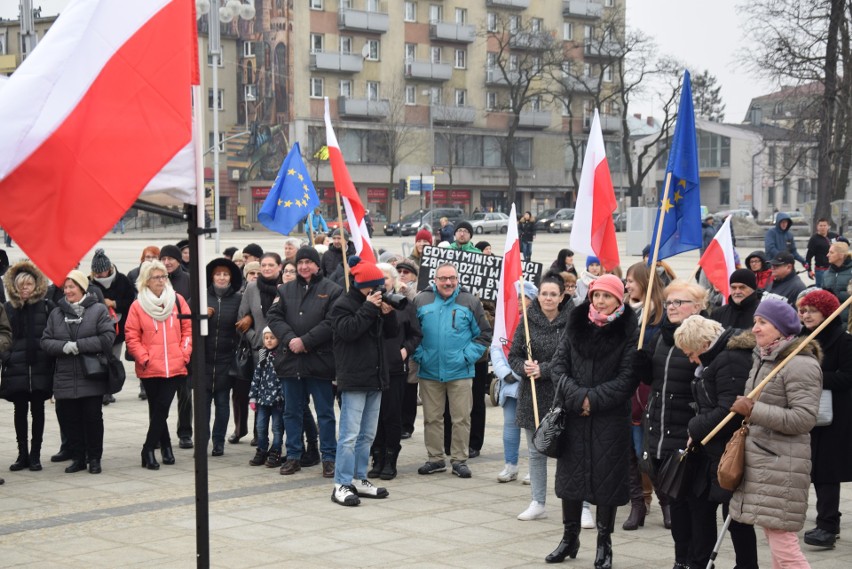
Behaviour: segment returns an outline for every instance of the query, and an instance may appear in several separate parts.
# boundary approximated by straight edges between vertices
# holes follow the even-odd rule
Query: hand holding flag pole
[[[527,307],[524,285],[525,279],[523,273],[519,280],[519,288],[523,312],[523,316],[526,346],[527,350],[528,360],[533,361],[531,342],[528,320]],[[529,376],[531,388],[533,412],[534,414],[535,427],[538,428],[539,424],[539,417],[537,401],[537,396],[535,380],[535,376]]]

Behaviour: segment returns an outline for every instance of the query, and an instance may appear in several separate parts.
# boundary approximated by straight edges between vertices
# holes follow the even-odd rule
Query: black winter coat
[[[213,286],[209,286],[207,292],[207,306],[214,308],[214,314],[209,320],[209,331],[205,343],[205,372],[209,380],[208,387],[214,390],[228,389],[233,386],[233,379],[229,377],[228,372],[234,357],[239,338],[235,325],[238,319],[239,307],[243,296],[231,286],[221,298],[217,295]]]
[[[585,301],[568,314],[568,323],[553,359],[551,373],[554,379],[562,378],[558,385],[568,417],[556,474],[556,493],[559,498],[571,500],[585,500],[597,505],[612,506],[622,505],[628,502],[628,459],[631,440],[630,400],[638,384],[633,368],[638,337],[638,322],[629,305],[622,316],[600,328],[588,320],[589,302]],[[587,396],[590,403],[590,416],[581,416],[583,401]]]
[[[341,295],[331,309],[329,316],[332,322],[334,358],[337,372],[337,391],[367,391],[386,390],[389,386],[389,372],[386,357],[386,339],[395,336],[398,331],[396,310],[382,316],[380,308],[369,302],[359,289],[351,287],[349,292]]]
[[[136,298],[136,289],[127,276],[119,272],[113,267],[116,272],[115,279],[110,287],[106,288],[102,285],[94,278],[90,278],[90,287],[94,287],[100,289],[104,298],[112,300],[116,303],[115,311],[120,317],[118,334],[115,341],[116,344],[124,342],[125,338],[124,330],[130,306]]]
[[[747,330],[752,327],[754,313],[761,300],[762,293],[756,292],[746,298],[739,304],[734,303],[729,296],[727,304],[712,311],[710,318],[720,323],[725,328],[732,328],[736,329]]]
[[[3,363],[0,395],[11,402],[16,395],[29,393],[47,399],[51,397],[53,386],[53,371],[54,359],[46,354],[41,347],[40,342],[50,313],[55,306],[42,298],[34,303],[28,303],[16,308],[9,302],[5,302],[5,309],[13,332],[13,342],[10,350],[0,354],[0,359]]]
[[[47,354],[56,358],[55,370],[53,378],[53,392],[56,400],[80,398],[105,395],[108,391],[108,381],[85,379],[81,362],[82,354],[111,353],[115,335],[115,327],[105,306],[97,301],[95,296],[87,294],[81,302],[85,309],[82,317],[78,317],[67,300],[62,299],[50,315],[41,342],[42,348]],[[70,341],[76,341],[79,351],[79,355],[68,355],[63,352],[64,345]]]
[[[321,265],[321,274],[327,277],[331,277],[339,267],[342,267],[343,261],[342,250],[330,245],[326,252],[322,254]],[[347,242],[347,258],[355,254],[354,244]]]
[[[833,418],[831,425],[814,428],[811,432],[811,444],[812,462],[811,479],[816,484],[840,483],[852,481],[852,356],[852,336],[845,332],[839,319],[834,319],[816,338],[822,348],[823,356],[821,364],[823,375],[823,389],[830,389],[832,393]]]
[[[752,353],[756,343],[752,333],[728,328],[709,350],[700,356],[704,368],[701,376],[693,379],[692,386],[693,396],[698,408],[698,414],[689,420],[688,431],[696,445],[715,428],[717,424],[727,416],[737,396],[742,395],[753,363]],[[719,487],[717,474],[719,461],[730,438],[741,425],[742,417],[731,420],[705,447],[700,447],[695,460],[697,464],[693,489],[695,495],[719,503],[727,502],[733,493]]]
[[[541,377],[536,379],[536,396],[539,418],[543,417],[549,410],[552,404],[555,392],[555,382],[558,378],[552,376],[553,357],[562,341],[562,335],[567,325],[570,308],[561,310],[551,323],[541,310],[538,300],[534,300],[528,311],[528,317],[533,358],[538,361]],[[524,363],[527,359],[525,328],[519,325],[516,330],[511,349],[507,360],[514,373],[522,378],[518,391],[518,400],[516,412],[516,422],[519,427],[527,429],[535,429],[535,420],[532,401],[531,382],[524,372]]]
[[[521,242],[532,242],[534,239],[536,234],[535,223],[537,223],[533,220],[526,221],[521,219],[518,223],[518,228],[519,238]]]
[[[651,385],[651,390],[643,419],[646,434],[644,443],[648,449],[651,458],[661,460],[667,455],[685,447],[688,439],[687,425],[695,414],[691,386],[696,367],[681,350],[674,345],[674,332],[678,326],[672,324],[665,318],[659,332],[655,349],[651,358],[643,357],[637,359],[637,372],[642,381]]]
[[[296,280],[282,285],[278,289],[278,300],[267,313],[267,325],[279,340],[276,362],[276,371],[281,378],[292,378],[306,377],[330,380],[335,379],[335,364],[332,349],[332,327],[329,315],[331,308],[344,290],[320,274],[315,274],[308,283],[299,275]],[[303,353],[293,353],[288,348],[289,342],[296,337],[301,338],[307,350]]]
[[[174,290],[184,298],[189,305],[191,296],[192,298],[192,293],[189,273],[184,270],[179,266],[174,272],[168,274],[168,278]]]
[[[410,358],[422,340],[422,333],[413,303],[410,302],[404,310],[396,310],[397,330],[395,334],[385,337],[385,354],[390,375],[408,374]],[[400,348],[405,348],[408,356],[405,360],[401,358]]]

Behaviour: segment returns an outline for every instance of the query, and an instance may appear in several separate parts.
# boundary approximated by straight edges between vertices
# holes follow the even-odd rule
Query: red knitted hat
[[[598,290],[610,293],[620,301],[618,302],[623,302],[625,291],[624,285],[620,279],[614,275],[610,274],[606,274],[594,280],[589,286],[588,296],[591,300],[594,291]]]
[[[374,263],[364,260],[357,256],[351,256],[348,260],[355,288],[380,288],[384,286],[385,280],[384,273]]]
[[[418,231],[415,237],[415,243],[420,240],[426,240],[431,246],[433,243],[433,237],[430,231],[424,228]]]
[[[825,290],[817,289],[804,296],[798,306],[811,306],[815,308],[826,318],[834,312],[840,305],[839,301],[835,295],[830,292]]]

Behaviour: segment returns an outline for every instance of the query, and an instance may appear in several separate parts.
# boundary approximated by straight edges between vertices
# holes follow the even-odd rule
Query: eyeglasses
[[[567,289],[576,289],[577,287],[577,285],[575,284],[569,284],[564,287]]]
[[[249,271],[248,274],[248,276],[259,276],[260,274],[260,272],[258,271]]]
[[[684,303],[692,304],[696,301],[691,300],[679,299],[674,299],[676,300],[664,301],[663,305],[667,309],[673,306],[676,308],[680,308]]]
[[[158,275],[156,276],[152,276],[147,280],[154,281],[165,281],[168,277],[165,275]]]
[[[295,274],[298,272],[294,269],[285,269],[284,271],[283,269],[283,274]]]
[[[435,279],[436,280],[440,282],[454,282],[458,280],[458,276],[436,276]]]
[[[455,230],[456,233],[460,232],[464,232],[469,234],[470,232],[465,228],[460,228]]]

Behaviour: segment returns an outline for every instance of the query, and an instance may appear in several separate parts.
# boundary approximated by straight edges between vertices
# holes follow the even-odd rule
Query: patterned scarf
[[[589,311],[588,315],[589,321],[599,327],[602,327],[620,317],[625,312],[625,305],[621,304],[612,314],[606,315],[599,312],[591,305],[589,307]]]

